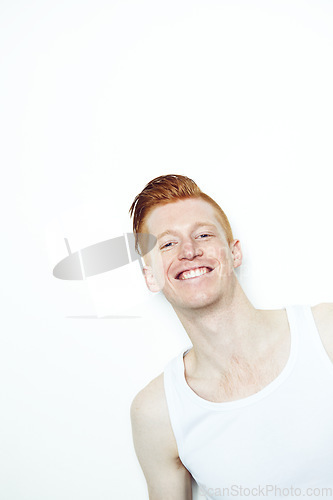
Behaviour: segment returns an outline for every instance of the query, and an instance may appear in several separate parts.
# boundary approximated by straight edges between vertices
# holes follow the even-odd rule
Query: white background
[[[0,435],[0,500],[65,500],[147,499],[146,484],[133,449],[129,416],[130,403],[137,392],[164,369],[165,364],[190,342],[162,297],[141,293],[137,301],[130,292],[140,275],[138,263],[132,263],[117,274],[108,273],[84,282],[58,281],[51,273],[57,262],[66,256],[65,236],[73,251],[132,230],[128,210],[136,194],[154,177],[172,172],[189,176],[224,208],[245,254],[240,280],[252,303],[259,308],[280,308],[287,304],[333,301],[332,179],[333,85],[333,3],[325,0],[232,1],[220,0],[142,0],[36,1],[2,0],[0,9],[1,71],[1,266]],[[116,302],[118,285],[125,300]]]

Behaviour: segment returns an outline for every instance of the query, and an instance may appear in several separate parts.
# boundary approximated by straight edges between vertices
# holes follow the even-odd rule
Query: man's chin
[[[179,296],[179,300],[174,300],[176,299],[171,300],[167,299],[176,311],[178,309],[181,310],[188,310],[197,311],[206,309],[211,307],[218,303],[218,297],[214,297],[210,295],[205,295],[199,296],[197,295],[192,297],[180,298]]]

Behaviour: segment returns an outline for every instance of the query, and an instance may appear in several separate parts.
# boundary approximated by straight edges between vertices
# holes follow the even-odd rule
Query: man
[[[151,500],[187,500],[192,498],[191,485],[193,476],[205,498],[231,498],[243,494],[250,498],[261,496],[285,497],[287,488],[290,495],[314,495],[313,489],[333,488],[333,305],[321,304],[314,307],[295,306],[280,310],[261,310],[253,307],[239,284],[234,270],[242,264],[242,252],[239,240],[233,238],[229,222],[221,208],[190,179],[177,175],[165,175],[152,180],[135,199],[130,210],[134,217],[133,226],[140,247],[140,233],[150,233],[158,239],[154,249],[145,256],[144,276],[148,287],[153,293],[161,290],[174,309],[193,345],[170,362],[162,373],[137,394],[131,406],[131,412],[134,446],[146,479]]]

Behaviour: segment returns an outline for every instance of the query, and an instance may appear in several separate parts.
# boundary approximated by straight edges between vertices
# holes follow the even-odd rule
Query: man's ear
[[[152,267],[146,264],[143,268],[143,272],[146,283],[147,286],[150,291],[155,293],[160,291],[162,289],[161,288],[158,284],[153,274]]]
[[[232,241],[232,242],[230,245],[232,256],[234,268],[236,268],[240,266],[242,262],[242,252],[240,242],[240,241],[236,239]]]

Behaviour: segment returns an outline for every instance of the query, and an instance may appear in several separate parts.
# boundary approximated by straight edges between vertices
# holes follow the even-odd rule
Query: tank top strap
[[[295,305],[286,307],[291,328],[298,337],[299,349],[299,357],[305,362],[310,362],[312,365],[317,362],[323,365],[324,368],[329,370],[333,376],[333,364],[328,355],[323,344],[317,327],[314,318],[311,307],[310,305]]]

